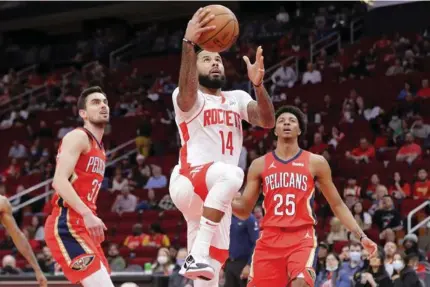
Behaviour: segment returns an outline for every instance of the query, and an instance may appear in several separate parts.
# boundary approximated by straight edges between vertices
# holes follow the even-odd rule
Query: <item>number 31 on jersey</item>
[[[103,184],[96,179],[94,179],[92,183],[92,189],[88,194],[86,199],[94,204],[97,198],[97,196],[101,187],[101,184]]]
[[[284,196],[280,194],[275,194],[274,197],[274,201],[276,202],[276,206],[274,210],[274,214],[280,216],[281,216],[285,215],[290,216],[294,215],[296,210],[295,203],[295,194],[287,194],[285,195],[285,199],[284,201]]]

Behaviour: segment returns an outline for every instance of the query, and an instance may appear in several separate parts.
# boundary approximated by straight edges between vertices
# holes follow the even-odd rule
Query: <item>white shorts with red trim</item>
[[[187,247],[190,251],[198,231],[203,210],[203,205],[207,195],[211,188],[222,173],[225,172],[224,167],[225,163],[219,163],[215,162],[182,170],[177,165],[173,170],[171,176],[169,189],[172,200],[175,205],[183,214],[187,222]],[[230,229],[232,212],[230,207],[225,213],[212,240],[210,252],[211,257],[223,264],[228,257],[228,253],[230,238]]]

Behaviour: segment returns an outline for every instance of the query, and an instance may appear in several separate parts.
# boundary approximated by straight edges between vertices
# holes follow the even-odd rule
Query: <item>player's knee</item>
[[[242,169],[238,167],[233,165],[225,164],[223,167],[222,180],[228,183],[228,184],[231,188],[231,189],[234,194],[238,191],[239,191],[243,183],[244,177],[244,173]]]

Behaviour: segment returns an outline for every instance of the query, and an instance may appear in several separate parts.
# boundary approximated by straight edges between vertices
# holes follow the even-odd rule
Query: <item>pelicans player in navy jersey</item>
[[[105,126],[109,120],[109,109],[106,96],[100,87],[90,87],[82,92],[78,102],[79,115],[84,119],[84,126],[68,133],[63,139],[58,151],[56,168],[53,183],[55,191],[52,201],[54,208],[45,225],[45,240],[54,258],[61,267],[68,280],[73,283],[80,283],[85,287],[114,286],[109,276],[110,270],[102,249],[100,243],[104,241],[104,231],[106,227],[100,218],[96,214],[96,202],[104,175],[106,158],[104,149],[101,143]]]
[[[334,213],[340,220],[344,226],[354,233],[371,256],[376,252],[377,245],[368,238],[356,222],[350,211],[344,203],[332,181],[330,168],[327,162],[323,157],[301,149],[298,144],[298,137],[305,132],[305,116],[299,109],[291,106],[287,106],[279,109],[276,114],[276,123],[274,132],[277,137],[277,146],[275,150],[253,161],[250,167],[247,178],[247,182],[243,195],[234,199],[232,205],[233,213],[240,218],[248,218],[258,198],[261,186],[264,197],[263,206],[265,213],[261,226],[262,232],[260,238],[257,242],[253,258],[248,287],[284,287],[288,284],[293,287],[314,286],[315,274],[313,266],[317,241],[314,227],[316,223],[316,219],[313,213],[313,204],[316,182],[330,205]]]

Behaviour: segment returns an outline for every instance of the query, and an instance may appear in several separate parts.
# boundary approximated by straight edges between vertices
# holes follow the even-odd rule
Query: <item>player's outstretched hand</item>
[[[200,8],[193,16],[189,22],[188,23],[184,38],[194,43],[197,43],[202,33],[210,31],[216,29],[216,26],[206,26],[208,22],[212,20],[215,16],[214,14],[210,14],[210,9],[206,9]]]
[[[48,286],[46,277],[44,275],[41,271],[37,272],[36,271],[35,277],[36,275],[36,279],[40,287],[46,287]]]
[[[243,60],[244,60],[247,66],[249,80],[253,83],[254,86],[258,86],[262,84],[264,77],[265,72],[264,63],[263,50],[261,46],[257,47],[256,58],[254,64],[251,64],[249,59],[247,56],[243,56]]]
[[[83,217],[85,225],[90,235],[96,243],[100,243],[104,241],[105,237],[104,232],[107,229],[103,221],[92,213],[88,213]]]
[[[365,238],[362,238],[361,243],[364,248],[365,249],[367,250],[369,254],[369,258],[371,258],[376,255],[377,249],[377,244],[375,243],[367,237],[363,237]]]

